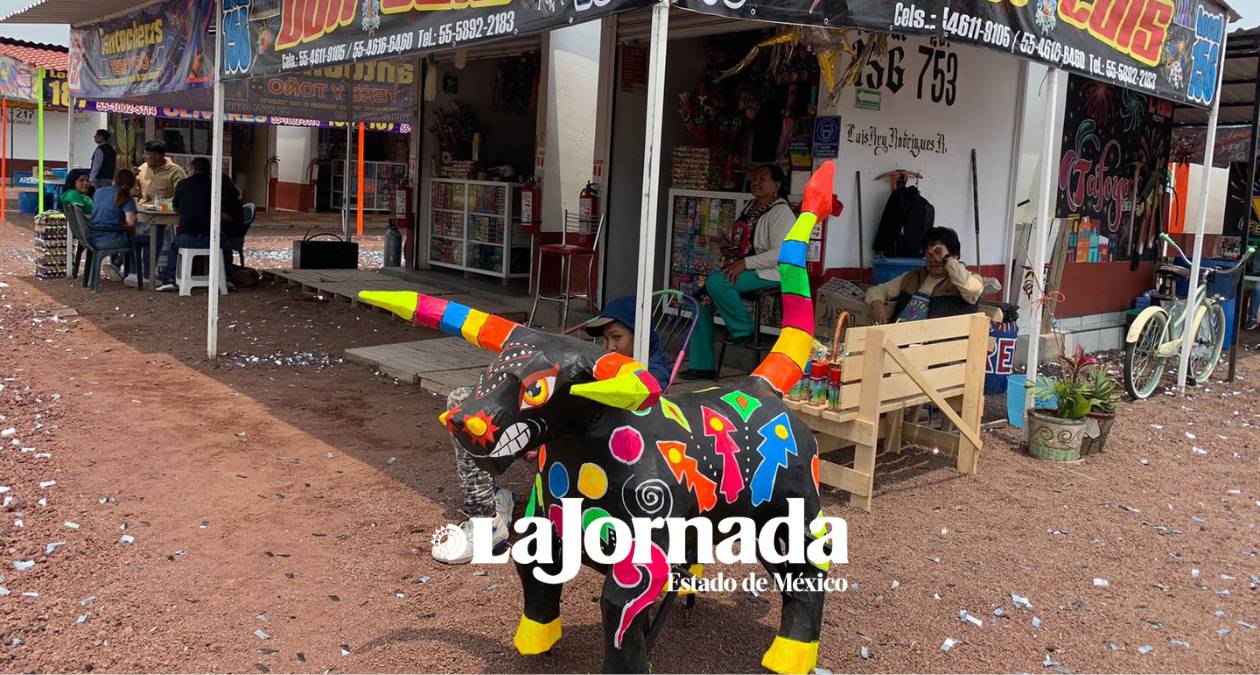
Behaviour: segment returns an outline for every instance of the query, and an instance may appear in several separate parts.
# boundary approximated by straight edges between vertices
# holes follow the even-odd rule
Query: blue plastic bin
[[[915,269],[925,267],[925,260],[921,258],[888,258],[876,257],[873,263],[874,271],[873,283],[878,284],[883,283]]]
[[[1230,299],[1236,295],[1238,279],[1236,275],[1216,276],[1209,285],[1209,294],[1216,297]],[[1236,260],[1224,258],[1203,258],[1202,266],[1217,269],[1228,269],[1237,264]],[[1176,292],[1179,297],[1184,298],[1188,291],[1188,280],[1178,278],[1176,284]],[[1187,269],[1191,269],[1191,263],[1184,258],[1179,257],[1175,259],[1176,264]]]
[[[19,192],[18,202],[19,213],[29,215],[35,215],[38,210],[38,192]]]
[[[1007,419],[1012,426],[1023,429],[1025,420],[1025,387],[1028,377],[1024,374],[1013,374],[1008,377],[1007,400]],[[1057,406],[1057,397],[1052,396],[1048,399],[1035,399],[1035,408],[1052,408]]]

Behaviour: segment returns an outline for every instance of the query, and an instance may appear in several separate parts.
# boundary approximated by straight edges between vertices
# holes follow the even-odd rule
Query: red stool
[[[560,303],[560,331],[567,329],[567,315],[570,302],[575,299],[585,300],[592,316],[596,312],[592,295],[594,285],[595,259],[606,216],[601,215],[592,238],[588,222],[583,222],[580,217],[565,210],[564,225],[561,244],[546,244],[538,247],[538,264],[534,266],[535,282],[535,298],[526,324],[533,327],[537,309],[540,301]],[[542,263],[546,255],[558,256],[560,263],[561,286],[555,295],[544,294],[542,287]],[[588,279],[586,290],[581,294],[572,292],[572,276],[575,258],[586,258]]]

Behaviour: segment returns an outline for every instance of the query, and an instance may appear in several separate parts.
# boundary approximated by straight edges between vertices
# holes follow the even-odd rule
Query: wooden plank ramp
[[[345,353],[348,360],[373,367],[390,376],[411,384],[417,384],[434,393],[444,396],[456,387],[474,385],[479,375],[495,356],[492,352],[474,347],[461,338],[447,337],[433,339],[347,349]]]
[[[382,312],[388,311],[362,302],[359,298],[359,292],[366,290],[395,291],[410,291],[443,298],[518,322],[524,322],[528,316],[526,311],[485,298],[441,287],[404,280],[373,270],[296,270],[271,269],[260,271],[266,276],[270,276],[278,282],[300,286],[303,292],[312,295],[324,295],[348,302],[356,308],[363,307]]]

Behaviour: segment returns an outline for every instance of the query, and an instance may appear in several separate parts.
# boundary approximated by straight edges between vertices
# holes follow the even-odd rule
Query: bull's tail
[[[782,327],[780,335],[767,357],[752,371],[752,375],[760,378],[781,394],[786,394],[801,377],[813,344],[814,318],[806,262],[810,235],[816,223],[831,214],[833,197],[834,171],[833,162],[827,161],[813,174],[806,187],[800,215],[782,244],[778,265],[781,281],[782,307]]]

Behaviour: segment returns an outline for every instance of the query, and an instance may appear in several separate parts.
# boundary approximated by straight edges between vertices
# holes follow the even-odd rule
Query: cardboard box
[[[842,311],[848,311],[853,326],[865,326],[874,324],[871,308],[862,297],[858,297],[857,293],[864,293],[868,285],[842,281],[833,278],[825,283],[816,290],[814,299],[815,321],[815,335],[821,340],[830,340],[834,332],[836,321]]]

